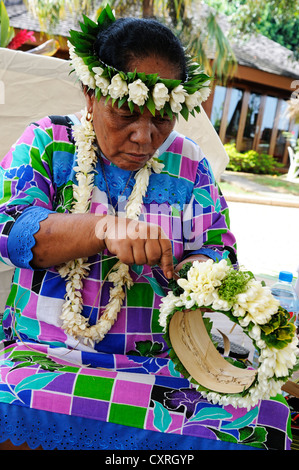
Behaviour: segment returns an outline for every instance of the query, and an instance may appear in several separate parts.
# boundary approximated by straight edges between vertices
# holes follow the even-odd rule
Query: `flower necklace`
[[[129,271],[129,266],[119,261],[115,265],[107,280],[112,282],[113,286],[110,290],[110,298],[104,312],[95,325],[90,326],[87,318],[82,315],[83,305],[82,297],[83,279],[87,277],[90,267],[87,258],[80,258],[68,262],[58,268],[58,272],[62,277],[67,279],[65,300],[60,318],[62,322],[62,328],[71,336],[87,345],[94,346],[95,342],[101,341],[109,331],[117,319],[118,314],[122,306],[125,295],[124,287],[130,288],[133,284]],[[91,117],[86,109],[82,112],[81,125],[73,125],[73,134],[77,151],[77,164],[74,168],[78,185],[73,185],[74,202],[71,213],[85,213],[89,211],[94,183],[94,177],[93,173],[97,158],[95,142],[96,138]],[[160,173],[164,166],[158,159],[158,150],[149,161],[135,174],[135,184],[126,206],[126,217],[131,219],[138,220],[141,210],[143,199],[147,189],[151,172]]]

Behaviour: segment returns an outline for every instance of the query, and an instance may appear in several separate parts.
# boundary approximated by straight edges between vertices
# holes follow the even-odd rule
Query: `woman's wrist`
[[[115,231],[117,229],[116,224],[116,216],[109,215],[107,214],[103,214],[105,215],[95,216],[97,217],[94,229],[94,234],[99,245],[99,249],[98,252],[100,252],[107,248],[106,241],[108,225],[111,226],[112,223],[115,227]]]
[[[32,250],[33,255],[32,266],[36,268],[46,268],[79,258],[92,256],[104,250],[106,246],[103,238],[99,238],[97,231],[98,224],[100,220],[105,219],[106,215],[86,214],[67,214],[51,213],[49,217],[40,223],[40,229],[35,235],[36,243]]]

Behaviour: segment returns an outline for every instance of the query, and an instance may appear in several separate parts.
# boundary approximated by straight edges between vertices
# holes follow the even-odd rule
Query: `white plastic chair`
[[[288,150],[290,162],[289,171],[288,169],[287,179],[288,181],[292,181],[296,179],[299,175],[299,153],[297,152],[295,153],[293,148],[290,146],[288,146]]]

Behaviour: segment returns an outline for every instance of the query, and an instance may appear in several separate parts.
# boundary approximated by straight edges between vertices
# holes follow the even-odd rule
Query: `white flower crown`
[[[68,42],[71,63],[77,76],[82,83],[90,89],[95,90],[95,94],[98,99],[102,96],[112,100],[113,105],[116,100],[120,108],[126,102],[133,113],[134,105],[139,106],[142,112],[145,105],[154,116],[157,109],[162,117],[166,113],[171,119],[179,113],[187,120],[189,115],[200,111],[200,104],[207,99],[210,93],[209,87],[211,78],[203,72],[199,65],[192,61],[188,61],[188,77],[186,81],[166,79],[162,79],[156,74],[145,74],[134,71],[125,73],[103,63],[94,54],[93,49],[95,41],[99,32],[106,28],[116,20],[108,4],[103,10],[96,23],[87,17],[83,17],[84,23],[80,23],[82,32],[71,30]]]
[[[170,356],[175,364],[176,369],[191,380],[202,394],[210,401],[224,405],[230,404],[236,407],[248,407],[255,406],[259,400],[276,396],[281,390],[282,386],[293,373],[297,366],[298,346],[298,339],[296,333],[296,328],[287,311],[280,306],[278,301],[272,295],[270,289],[254,279],[252,273],[235,269],[224,260],[217,263],[210,260],[206,262],[197,262],[190,264],[180,271],[181,278],[176,281],[172,281],[172,290],[161,300],[159,322],[165,333],[165,339],[171,348]],[[259,366],[256,372],[252,377],[249,386],[238,393],[220,393],[204,385],[197,379],[192,378],[184,362],[184,355],[174,350],[169,333],[170,324],[176,312],[188,310],[192,311],[200,309],[204,312],[207,309],[223,313],[242,328],[244,332],[250,337],[259,355]],[[193,362],[196,362],[196,354],[193,354]],[[207,329],[212,329],[210,324]],[[206,355],[212,353],[206,351]]]

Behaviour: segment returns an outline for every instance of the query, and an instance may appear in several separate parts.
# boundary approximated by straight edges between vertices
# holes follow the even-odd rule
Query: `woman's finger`
[[[172,279],[174,274],[174,268],[173,261],[172,246],[170,240],[166,238],[161,238],[160,241],[161,248],[162,252],[160,262],[160,266],[163,271],[164,275],[169,279]]]
[[[145,245],[145,251],[147,259],[147,264],[151,266],[155,265],[160,263],[162,252],[160,242],[158,239],[154,240],[150,239]]]

